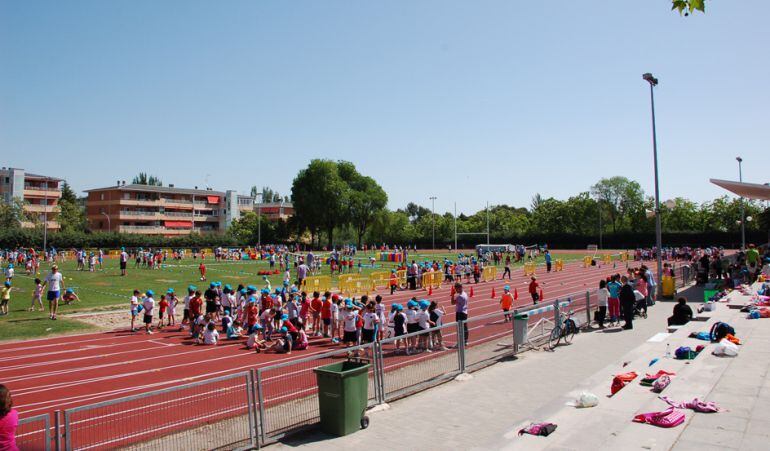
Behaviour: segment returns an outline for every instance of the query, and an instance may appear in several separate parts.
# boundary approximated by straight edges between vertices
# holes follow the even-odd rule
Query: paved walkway
[[[451,382],[393,403],[390,409],[370,414],[371,424],[368,429],[345,437],[333,438],[315,432],[271,446],[275,449],[291,448],[320,449],[332,446],[343,449],[491,449],[544,447],[561,442],[554,449],[586,449],[588,443],[596,444],[596,440],[570,442],[557,440],[561,437],[576,440],[580,437],[607,437],[609,433],[601,421],[594,423],[591,430],[579,426],[580,418],[571,427],[568,413],[578,411],[564,406],[582,390],[591,386],[601,399],[599,408],[582,410],[597,415],[605,405],[612,405],[606,397],[613,374],[631,370],[631,365],[642,375],[652,355],[664,355],[666,340],[649,344],[648,339],[666,330],[666,319],[671,313],[673,302],[660,302],[649,310],[649,319],[635,321],[633,331],[610,330],[579,334],[571,345],[561,347],[554,352],[534,351],[521,354],[514,360],[500,363],[474,373],[472,380]],[[770,402],[748,402],[766,394],[770,388],[766,376],[770,358],[770,322],[742,320],[736,328],[739,335],[749,340],[738,359],[722,359],[725,391],[705,392],[701,395],[730,407],[732,412],[693,421],[690,414],[686,428],[680,426],[667,449],[675,444],[680,449],[690,449],[691,442],[702,448],[705,435],[695,427],[705,429],[725,421],[716,431],[729,428],[742,430],[726,436],[733,447],[745,440],[747,449],[760,425],[752,420],[770,419]],[[554,421],[563,411],[567,413],[557,432],[550,437],[517,437],[515,432],[523,425],[533,421]],[[646,401],[636,405],[630,393],[623,404],[628,413],[606,412],[620,427],[635,426],[641,435],[650,433],[653,427],[629,423],[634,414]],[[614,449],[664,449],[638,441],[606,444]],[[720,304],[719,314],[745,316]],[[692,287],[689,299],[702,299],[701,290]],[[705,330],[712,323],[697,323],[693,327]],[[740,388],[733,388],[732,378],[740,378]],[[744,371],[751,371],[752,378],[743,379]],[[687,336],[684,330],[671,336]],[[656,398],[646,393],[651,402]],[[652,367],[656,371],[663,366]]]

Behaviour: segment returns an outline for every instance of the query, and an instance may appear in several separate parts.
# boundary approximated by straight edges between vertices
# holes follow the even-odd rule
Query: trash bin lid
[[[514,316],[514,319],[519,320],[528,320],[529,316],[529,315],[525,313],[521,313]]]
[[[354,376],[363,373],[367,373],[371,365],[370,363],[357,361],[343,361],[320,367],[313,370],[316,374],[334,375],[340,377],[345,377]]]

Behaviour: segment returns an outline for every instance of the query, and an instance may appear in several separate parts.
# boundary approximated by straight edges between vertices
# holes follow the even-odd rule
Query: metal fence
[[[379,370],[375,356],[375,345],[368,345],[339,349],[322,354],[262,368],[256,370],[257,401],[260,421],[260,440],[263,444],[278,440],[289,433],[317,423],[319,419],[318,393],[314,369],[350,358],[369,358],[373,363],[369,369],[369,405],[375,405],[380,397]]]
[[[244,447],[253,444],[255,423],[251,373],[244,372],[132,396],[69,409],[64,411],[64,442],[67,450],[109,449],[183,449],[188,450]]]
[[[17,446],[20,450],[45,451],[52,449],[55,445],[52,441],[53,436],[50,421],[50,415],[44,414],[20,419],[16,433],[16,442]]]
[[[519,308],[506,315],[503,311],[472,317],[464,322],[452,322],[430,329],[361,346],[339,349],[279,364],[230,375],[66,410],[64,416],[61,441],[66,450],[105,449],[225,449],[258,447],[319,423],[319,404],[315,368],[353,358],[367,359],[372,363],[368,374],[369,406],[391,401],[452,379],[461,373],[475,370],[510,357],[547,339],[565,312],[571,312],[579,327],[590,323],[597,306],[597,290],[586,290],[535,305]],[[22,437],[25,449],[47,449],[45,445],[51,446],[51,429],[47,415],[23,420]],[[524,346],[514,342],[514,316],[527,314],[528,341]],[[60,436],[54,433],[55,444]]]

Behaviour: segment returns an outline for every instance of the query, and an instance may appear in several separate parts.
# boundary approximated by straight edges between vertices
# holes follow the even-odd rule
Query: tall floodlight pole
[[[48,228],[47,223],[48,197],[48,187],[49,179],[45,177],[44,181],[45,185],[44,196],[44,229],[43,254],[45,254],[47,247],[47,230]]]
[[[656,239],[657,253],[657,285],[658,295],[662,295],[662,233],[660,209],[659,181],[658,170],[657,140],[656,135],[655,111],[654,102],[654,88],[658,83],[658,79],[654,77],[651,73],[645,73],[642,78],[649,83],[650,87],[651,109],[653,146],[654,168],[655,196]]]
[[[104,212],[101,212],[101,215],[105,216],[106,220],[107,218],[108,226],[108,232],[111,232],[111,222],[110,218],[108,214]]]
[[[438,198],[435,196],[431,196],[430,199],[432,202],[432,249],[435,250],[435,200]]]
[[[487,201],[486,208],[487,230],[487,245],[491,244],[490,243],[490,229],[489,210],[489,204]]]
[[[746,247],[745,232],[745,204],[743,196],[740,197],[741,203],[741,221],[740,219],[741,227],[741,249],[745,251]],[[742,184],[742,159],[739,155],[736,159],[738,163],[739,173],[739,180]]]
[[[263,198],[264,193],[258,193],[256,194],[259,198],[259,200],[257,203],[258,227],[258,245],[261,249],[261,205]]]
[[[603,249],[603,242],[602,244],[603,239],[602,218],[601,200],[600,198],[598,202],[599,220],[599,249]]]

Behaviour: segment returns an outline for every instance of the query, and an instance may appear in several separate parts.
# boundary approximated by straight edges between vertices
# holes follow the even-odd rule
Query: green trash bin
[[[369,420],[365,413],[368,402],[368,371],[371,365],[363,361],[353,361],[349,360],[313,369],[317,377],[320,420],[322,431],[331,435],[342,436],[353,433],[362,428],[368,427]]]

